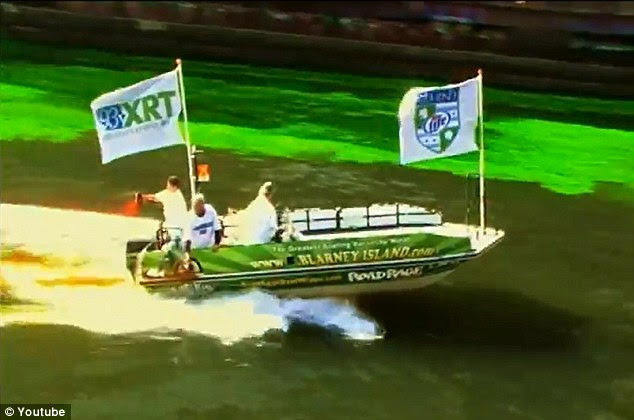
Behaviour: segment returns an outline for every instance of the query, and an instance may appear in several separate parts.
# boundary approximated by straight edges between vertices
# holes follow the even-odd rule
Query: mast
[[[483,115],[483,93],[482,70],[478,69],[478,104],[479,148],[480,153],[479,156],[479,195],[480,229],[482,234],[485,235],[485,192],[484,169],[484,138]]]
[[[182,68],[182,63],[181,59],[176,59],[178,80],[179,82],[181,104],[183,112],[184,122],[184,128],[186,145],[188,166],[188,172],[190,191],[190,201],[196,193],[196,175],[194,172],[194,159],[195,159],[190,141],[188,125],[188,120],[183,79]]]

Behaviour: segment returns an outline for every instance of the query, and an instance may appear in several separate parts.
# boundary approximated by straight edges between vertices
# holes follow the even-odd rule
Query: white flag
[[[404,96],[399,107],[400,136],[400,163],[405,164],[418,161],[451,156],[478,150],[476,131],[479,111],[478,97],[481,84],[481,75],[458,84],[436,87],[410,89]]]
[[[101,149],[102,159],[102,165],[124,156],[177,144],[184,143],[178,127],[178,118],[181,111],[181,103],[178,86],[177,69],[169,72],[124,88],[107,93],[95,99],[91,104]]]

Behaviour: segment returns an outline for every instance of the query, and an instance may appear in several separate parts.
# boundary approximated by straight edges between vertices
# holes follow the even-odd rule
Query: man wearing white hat
[[[204,196],[198,192],[192,199],[192,209],[190,213],[189,223],[186,229],[184,237],[185,251],[188,252],[192,249],[207,248],[217,249],[222,238],[222,233],[221,226],[216,211],[210,204],[206,204]]]

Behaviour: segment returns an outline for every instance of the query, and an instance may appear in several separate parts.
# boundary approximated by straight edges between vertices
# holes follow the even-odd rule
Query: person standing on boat
[[[272,203],[272,183],[267,181],[259,188],[258,195],[248,206],[244,212],[245,227],[244,227],[245,233],[248,239],[245,242],[252,244],[261,244],[270,242],[278,233],[278,228],[277,213],[275,208]]]
[[[220,244],[222,237],[222,229],[215,209],[210,204],[206,204],[203,194],[198,193],[192,198],[192,209],[189,218],[189,224],[184,236],[185,251],[189,253],[191,249],[210,248],[216,250]]]
[[[146,194],[136,193],[136,199],[140,202],[144,200],[156,203],[160,203],[163,207],[164,219],[162,223],[162,227],[167,229],[173,239],[177,237],[183,238],[183,232],[187,227],[187,207],[185,199],[180,187],[180,181],[178,177],[174,176],[170,176],[167,180],[165,189],[155,194]]]

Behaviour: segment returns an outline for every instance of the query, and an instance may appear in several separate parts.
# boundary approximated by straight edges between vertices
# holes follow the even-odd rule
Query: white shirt
[[[164,227],[174,227],[183,229],[188,225],[186,224],[187,218],[187,207],[185,199],[181,191],[177,190],[173,192],[166,189],[155,194],[155,199],[163,205],[164,219],[165,217]]]
[[[221,227],[215,210],[210,204],[205,204],[204,206],[205,212],[201,218],[192,210],[189,216],[189,228],[184,238],[186,240],[191,240],[191,249],[212,247],[215,243],[215,232],[221,229]]]
[[[247,238],[244,242],[251,244],[260,244],[267,243],[271,241],[278,228],[277,223],[277,214],[274,207],[264,195],[258,195],[249,205],[244,212],[243,220],[245,221],[245,233]]]

